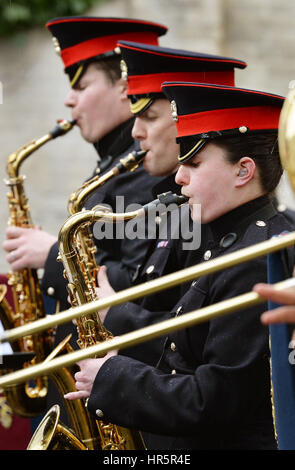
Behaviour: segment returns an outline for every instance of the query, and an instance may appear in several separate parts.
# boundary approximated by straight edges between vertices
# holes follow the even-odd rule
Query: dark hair
[[[96,69],[104,71],[109,80],[110,80],[112,84],[115,84],[121,77],[121,70],[120,65],[121,57],[120,55],[116,55],[114,56],[109,57],[99,60],[95,60],[90,63],[94,64]]]
[[[279,182],[283,172],[283,170],[280,159],[277,138],[277,132],[273,131],[274,132],[252,134],[234,137],[225,137],[214,139],[211,142],[222,148],[226,151],[226,159],[233,164],[238,162],[243,156],[246,156],[253,159],[257,167],[262,187],[267,194],[272,193],[275,189]]]

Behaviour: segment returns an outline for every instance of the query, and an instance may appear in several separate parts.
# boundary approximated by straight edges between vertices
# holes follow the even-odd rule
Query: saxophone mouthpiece
[[[133,156],[136,162],[139,163],[142,161],[147,153],[147,151],[139,150],[141,151],[135,151],[133,152]]]
[[[57,121],[57,125],[50,133],[50,134],[53,139],[57,137],[61,136],[65,134],[72,129],[75,124],[76,124],[76,120],[68,121],[69,120],[60,119],[58,120]]]
[[[189,198],[186,197],[182,195],[175,194],[170,191],[161,194],[156,197],[159,198],[155,201],[159,201],[159,203],[169,206],[167,205],[171,204],[177,204],[179,206],[187,202]]]
[[[175,202],[179,205],[181,205],[187,203],[189,199],[188,197],[181,195],[177,195],[177,202]]]
[[[126,171],[130,171],[131,172],[138,168],[139,164],[141,163],[145,156],[147,152],[148,151],[143,151],[139,150],[141,151],[133,151],[123,158],[119,160],[121,161],[116,165],[118,172],[122,173]]]
[[[171,204],[175,204],[179,206],[187,202],[189,198],[185,197],[185,196],[172,193],[172,191],[168,191],[158,195],[156,199],[147,204],[143,206],[144,211],[147,212],[151,206],[156,206],[160,204],[161,204],[167,207]]]

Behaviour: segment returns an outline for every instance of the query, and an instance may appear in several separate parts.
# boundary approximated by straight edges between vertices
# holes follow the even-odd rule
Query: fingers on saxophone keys
[[[79,381],[81,381],[83,377],[82,373],[80,372],[82,371],[79,371],[75,373],[74,376],[76,382]]]
[[[79,399],[88,398],[89,395],[88,392],[84,391],[79,391],[75,392],[70,392],[64,395],[64,398],[70,400]]]

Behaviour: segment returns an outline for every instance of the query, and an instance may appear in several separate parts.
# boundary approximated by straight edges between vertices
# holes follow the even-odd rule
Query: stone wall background
[[[244,71],[237,71],[236,85],[286,95],[290,81],[295,79],[295,30],[294,26],[295,4],[293,0],[219,0],[107,0],[86,14],[101,16],[122,16],[157,21],[170,27],[167,35],[161,38],[161,45],[165,46],[219,54],[243,59],[249,64]],[[46,134],[60,118],[70,119],[70,113],[63,104],[68,88],[68,81],[62,70],[60,58],[55,54],[50,35],[45,28],[40,27],[13,38],[0,40],[0,79],[3,89],[3,102],[0,106],[0,222],[0,244],[4,238],[8,215],[5,182],[5,167],[8,155],[30,140]],[[21,167],[21,173],[26,175],[26,190],[34,223],[39,224],[45,229],[56,234],[67,216],[66,205],[69,194],[81,184],[91,173],[96,161],[96,154],[92,146],[82,141],[78,129],[73,129],[69,134],[49,143],[28,158]],[[295,200],[288,181],[284,178],[278,193],[281,201],[295,209]],[[0,273],[8,270],[4,252],[0,247]]]

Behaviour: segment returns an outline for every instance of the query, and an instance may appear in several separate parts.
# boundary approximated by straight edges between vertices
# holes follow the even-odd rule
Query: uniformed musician
[[[163,81],[172,80],[208,81],[228,85],[235,84],[235,69],[243,69],[247,66],[243,60],[158,46],[146,45],[128,41],[118,41],[123,61],[122,66],[122,76],[126,76],[128,83],[127,93],[130,101],[131,110],[135,118],[132,134],[140,143],[141,149],[147,151],[143,166],[150,175],[163,176],[163,180],[154,187],[154,196],[165,191],[180,192],[180,187],[174,179],[178,166],[179,147],[176,141],[176,128],[171,113],[170,102],[162,92],[161,85]],[[189,215],[188,207],[182,207],[178,215],[178,220],[162,217],[157,238],[152,239],[136,280],[139,283],[151,280],[199,262],[199,245],[207,236],[205,227],[201,233],[200,224],[192,224]],[[179,285],[168,291],[148,296],[137,302],[132,302],[109,309],[104,325],[115,334],[121,334],[163,319],[170,311],[187,287],[187,285]],[[112,287],[108,285],[108,280],[103,267],[99,273],[99,283],[98,296],[101,298],[112,293]],[[156,363],[158,356],[156,347],[148,357],[145,354],[145,345],[136,346],[136,355],[152,364]],[[107,312],[100,312],[101,316]]]
[[[88,408],[93,414],[106,421],[144,431],[147,449],[276,449],[271,404],[268,331],[260,322],[260,315],[265,309],[265,305],[258,305],[169,335],[157,368],[114,351],[99,359],[87,359],[80,364],[81,371],[76,374],[77,391],[66,398],[89,397]],[[280,180],[282,170],[277,145],[277,133],[279,117],[284,98],[269,93],[213,84],[170,82],[163,85],[163,91],[176,108],[177,141],[180,145],[179,167],[175,181],[182,186],[182,193],[188,197],[192,218],[198,217],[198,205],[201,204],[201,222],[210,225],[213,237],[203,248],[203,262],[262,241],[291,228],[285,217],[277,212],[271,201],[271,195]],[[172,317],[248,292],[258,282],[266,282],[266,259],[262,257],[201,278],[193,282],[188,290],[171,311]]]
[[[124,156],[138,147],[131,135],[133,120],[126,94],[126,83],[121,79],[120,58],[116,45],[119,38],[134,39],[152,44],[158,44],[158,38],[166,33],[167,27],[150,21],[122,18],[86,17],[65,17],[49,20],[46,25],[60,54],[65,72],[69,78],[71,88],[66,97],[65,104],[71,110],[72,118],[76,120],[83,139],[94,145],[100,157],[96,169],[103,173],[113,167]],[[60,309],[68,308],[62,264],[56,262],[58,251],[56,237],[37,229],[28,230],[10,226],[7,230],[7,239],[4,243],[4,249],[8,252],[7,259],[14,271],[25,267],[44,268],[43,287],[44,293],[60,301]],[[112,240],[102,239],[99,245],[98,262],[108,265],[110,278],[115,289],[119,290],[130,286],[133,275],[144,254],[145,240],[136,239],[131,246],[128,240]],[[145,204],[152,199],[151,187],[157,180],[147,174],[141,165],[136,171],[119,175],[106,183],[87,201],[87,208],[103,203],[115,209],[116,196],[124,196],[124,203],[127,207],[131,203]]]
[[[46,25],[61,57],[61,61],[70,83],[70,89],[65,100],[65,105],[71,110],[72,118],[76,120],[82,138],[94,146],[98,153],[99,160],[93,174],[98,171],[102,174],[117,164],[120,159],[139,147],[131,135],[132,126],[134,121],[126,94],[126,83],[121,77],[120,61],[121,57],[117,47],[117,42],[120,38],[131,39],[157,45],[160,37],[167,33],[167,27],[150,21],[122,18],[92,17],[65,17],[51,19]],[[42,287],[45,297],[59,302],[59,309],[63,310],[70,307],[67,298],[66,281],[63,275],[64,266],[57,261],[58,252],[57,237],[37,228],[27,229],[16,227],[8,227],[3,247],[8,252],[7,259],[13,271],[25,268],[44,268]],[[146,247],[146,240],[140,238],[131,241],[127,239],[105,239],[99,240],[98,262],[108,266],[108,274],[115,289],[119,290],[130,286],[134,274],[143,257]],[[132,203],[145,204],[153,199],[151,188],[158,180],[150,175],[141,166],[131,173],[123,173],[110,180],[95,192],[86,203],[86,207],[90,209],[97,204],[106,204],[115,211],[116,196],[123,196],[125,206]],[[70,322],[57,328],[55,338],[56,345],[71,332],[71,346],[76,349],[77,332],[75,326]],[[62,414],[62,420],[67,424],[67,416]],[[48,399],[51,404],[51,383]],[[55,396],[52,403],[59,402]],[[65,212],[68,201],[64,201]]]

